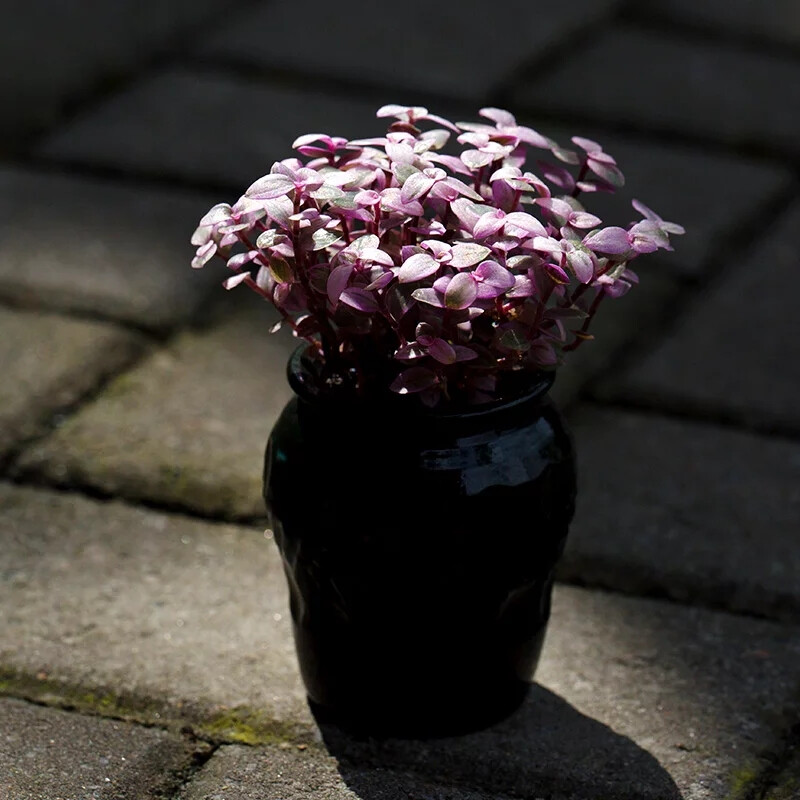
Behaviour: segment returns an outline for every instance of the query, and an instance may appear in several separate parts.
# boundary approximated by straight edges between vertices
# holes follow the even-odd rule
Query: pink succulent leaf
[[[207,227],[216,226],[230,221],[231,217],[231,206],[226,203],[221,203],[212,207],[201,219],[199,223],[200,227]]]
[[[219,246],[220,250],[230,247],[238,243],[239,240],[237,235],[235,233],[231,233],[224,236],[220,239]]]
[[[547,232],[543,224],[537,219],[531,215],[525,212],[511,212],[505,216],[506,225],[510,224],[525,231],[530,236],[546,236]]]
[[[369,207],[379,204],[381,200],[381,196],[377,191],[371,190],[362,190],[356,194],[354,199],[357,204],[362,206]]]
[[[256,286],[266,292],[273,293],[276,284],[271,272],[267,266],[261,266],[256,277]]]
[[[291,200],[287,197],[274,198],[261,201],[263,207],[268,217],[281,227],[287,229],[290,227],[290,223],[289,218],[293,212],[293,205]]]
[[[552,141],[531,128],[524,126],[517,126],[514,130],[520,141],[531,146],[544,149],[548,149],[552,146]]]
[[[472,274],[480,281],[498,288],[504,291],[515,285],[515,277],[510,271],[493,261],[488,260],[481,263]]]
[[[618,188],[624,186],[625,181],[624,176],[620,169],[615,165],[601,162],[590,157],[587,162],[589,170],[607,183]]]
[[[680,235],[685,233],[684,228],[678,224],[664,221],[658,214],[639,201],[634,199],[632,202],[633,207],[648,220],[658,223],[661,230],[669,234]]]
[[[395,269],[394,272],[400,283],[409,283],[421,280],[435,274],[440,268],[440,263],[430,255],[426,253],[417,253],[406,260],[401,267]]]
[[[438,292],[443,295],[446,291],[449,284],[453,277],[452,273],[442,276],[434,281],[433,288]]]
[[[477,286],[477,300],[489,300],[498,297],[504,293],[504,290],[491,284],[478,281]]]
[[[415,200],[405,204],[401,199],[401,190],[398,188],[386,188],[381,193],[381,210],[387,212],[394,211],[408,216],[421,217],[424,213],[424,206]]]
[[[448,243],[433,239],[421,241],[421,247],[428,251],[441,263],[448,263],[451,258],[452,248]]]
[[[473,149],[462,152],[461,157],[462,162],[471,170],[478,170],[492,163],[496,157],[492,154]]]
[[[393,358],[400,360],[415,360],[424,357],[426,354],[425,350],[417,343],[411,343],[401,346],[395,353]]]
[[[565,168],[558,165],[549,164],[548,162],[540,161],[537,164],[541,171],[543,177],[548,181],[566,192],[572,192],[575,187],[575,180],[571,173]]]
[[[547,198],[539,198],[535,200],[536,205],[540,206],[548,212],[548,216],[560,227],[566,224],[570,216],[573,212],[573,208],[566,201],[556,198],[551,197]]]
[[[566,254],[568,264],[580,282],[587,285],[594,277],[594,263],[590,253],[584,248],[573,247]]]
[[[385,149],[387,154],[391,160],[397,164],[406,165],[412,165],[416,159],[416,155],[413,149],[410,145],[403,143],[396,143],[388,142]]]
[[[342,293],[346,287],[352,274],[354,267],[352,263],[345,263],[334,268],[329,275],[327,283],[327,288],[328,298],[332,304],[336,305]]]
[[[227,267],[232,270],[237,271],[241,269],[244,265],[253,261],[261,256],[261,253],[257,250],[251,250],[232,256],[227,262]]]
[[[216,253],[218,249],[216,243],[212,241],[209,241],[198,248],[195,256],[191,264],[192,268],[197,269],[202,268]]]
[[[473,231],[474,226],[480,218],[482,214],[489,212],[491,207],[484,205],[479,205],[466,198],[460,198],[450,203],[450,209],[454,214],[462,223],[469,232]]]
[[[551,152],[558,160],[568,164],[575,165],[580,164],[580,159],[576,152],[570,149],[564,148],[553,142],[550,147]]]
[[[407,121],[409,117],[409,112],[413,111],[417,111],[424,114],[428,110],[421,107],[412,107],[395,104],[387,104],[378,109],[375,116],[379,118],[392,117],[404,117],[403,121]]]
[[[590,234],[583,239],[583,244],[596,252],[607,254],[620,254],[625,253],[631,248],[631,243],[628,232],[619,227],[611,226],[600,230]]]
[[[377,277],[369,284],[364,288],[368,291],[381,290],[386,288],[394,280],[394,276],[392,272],[384,272]]]
[[[429,288],[421,288],[415,290],[412,294],[413,299],[425,304],[440,308],[445,307],[441,295],[435,289]]]
[[[385,251],[377,247],[366,247],[361,250],[361,259],[367,261],[385,266],[392,267],[394,266],[394,261],[391,255]]]
[[[428,157],[430,161],[447,167],[450,171],[467,176],[471,175],[470,171],[458,157],[445,154],[429,154]]]
[[[484,199],[472,188],[459,179],[452,177],[446,177],[441,183],[455,191],[457,195],[461,195],[481,203]]]
[[[440,363],[448,365],[454,363],[457,359],[456,353],[453,347],[442,338],[435,338],[427,348],[428,354]]]
[[[587,212],[572,211],[568,216],[567,222],[575,228],[582,229],[582,230],[594,228],[602,224],[602,220],[598,217]]]
[[[450,263],[451,266],[457,269],[461,269],[475,265],[486,258],[491,252],[490,248],[474,243],[459,243],[452,246],[452,257]]]
[[[560,265],[553,263],[545,263],[542,268],[548,277],[557,284],[565,285],[570,282],[570,278],[568,274]]]
[[[401,394],[405,394],[421,392],[438,384],[439,379],[435,372],[425,367],[410,367],[399,374],[390,387],[391,391]]]
[[[380,307],[374,296],[368,290],[357,288],[346,288],[340,296],[340,301],[351,307],[363,312],[370,313],[374,313],[379,311]]]
[[[252,279],[251,274],[247,271],[245,271],[232,276],[226,279],[222,284],[225,289],[230,290],[249,279]]]
[[[493,204],[507,212],[513,211],[517,204],[518,198],[514,189],[505,181],[495,181],[491,183],[492,197]]]
[[[454,276],[448,285],[445,294],[444,300],[446,308],[457,309],[467,309],[477,297],[478,289],[477,283],[469,273],[461,272]]]
[[[475,239],[483,239],[496,233],[504,227],[506,215],[501,209],[490,209],[487,213],[483,214],[476,223],[472,231]]]
[[[292,179],[285,175],[277,173],[271,173],[255,181],[247,190],[245,194],[249,198],[257,200],[266,200],[281,197],[286,195],[290,192],[294,191],[295,185]]]
[[[380,241],[376,235],[372,234],[364,234],[351,242],[345,250],[359,258],[364,258],[364,251],[375,249],[379,247]]]
[[[478,113],[483,117],[492,120],[499,127],[510,127],[516,125],[516,120],[514,116],[506,110],[493,107],[486,107],[480,109]]]
[[[401,202],[406,203],[421,197],[429,191],[437,180],[425,174],[425,172],[417,172],[411,175],[405,182],[402,187],[400,196]]]
[[[424,115],[424,119],[434,123],[442,125],[447,128],[455,132],[459,131],[455,124],[444,118],[437,115],[432,114],[428,113],[429,114]],[[416,119],[420,119],[419,117]]]
[[[198,226],[193,233],[190,240],[191,244],[197,247],[207,244],[208,242],[212,240],[212,236],[213,228],[209,226]]]
[[[533,244],[534,250],[541,252],[560,256],[563,251],[562,242],[552,237],[542,236],[534,237]]]
[[[578,136],[573,136],[571,139],[572,142],[583,150],[588,154],[595,154],[603,152],[601,145],[590,139]]]
[[[328,247],[342,239],[342,234],[338,231],[321,228],[312,233],[313,247],[313,251],[318,251]]]
[[[290,263],[281,256],[273,254],[269,258],[269,268],[276,281],[280,283],[290,283],[295,279],[294,271]]]
[[[420,140],[429,144],[432,149],[438,150],[446,146],[450,138],[451,134],[449,130],[435,129],[423,132],[420,136]],[[458,130],[453,125],[452,130]]]
[[[432,325],[426,322],[421,322],[416,326],[415,333],[415,337],[417,342],[424,347],[429,347],[437,337],[435,330]]]
[[[534,282],[527,275],[514,275],[514,286],[506,292],[506,296],[510,298],[523,297],[527,297],[536,294],[536,287]]]
[[[653,252],[659,249],[664,249],[671,250],[668,236],[661,228],[660,223],[648,220],[645,220],[632,226],[628,231],[631,242],[631,246],[636,252],[641,254]]]

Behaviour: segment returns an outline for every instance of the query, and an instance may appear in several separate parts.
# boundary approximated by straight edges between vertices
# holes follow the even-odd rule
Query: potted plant
[[[628,264],[637,256],[663,248],[682,230],[634,200],[642,219],[625,227],[605,226],[578,198],[624,184],[615,160],[594,141],[574,136],[571,150],[517,122],[508,111],[484,107],[482,123],[451,123],[419,107],[381,107],[377,116],[392,118],[386,136],[353,141],[321,134],[302,135],[293,143],[300,156],[275,163],[234,205],[217,204],[204,216],[194,236],[196,269],[221,256],[233,274],[223,283],[228,289],[244,284],[270,302],[303,344],[289,361],[288,377],[295,394],[272,430],[265,457],[264,492],[269,519],[284,560],[300,667],[312,704],[342,722],[374,731],[420,735],[477,728],[509,712],[521,701],[535,670],[548,617],[554,567],[562,552],[574,507],[575,475],[572,442],[547,392],[565,355],[591,338],[590,325],[602,301],[624,295],[638,281]],[[552,157],[526,172],[526,156],[536,149]],[[451,137],[464,149],[447,153]]]

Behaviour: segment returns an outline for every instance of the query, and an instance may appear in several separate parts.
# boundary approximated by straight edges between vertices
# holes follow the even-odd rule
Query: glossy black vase
[[[523,700],[537,664],[548,619],[554,568],[562,553],[573,512],[576,486],[573,448],[561,416],[546,395],[553,378],[544,374],[517,399],[459,414],[417,410],[407,398],[337,402],[313,392],[298,352],[289,363],[289,376],[296,395],[285,408],[270,436],[265,460],[264,497],[288,581],[296,647],[306,690],[319,715],[374,735],[420,736],[453,734],[483,727],[507,715]]]

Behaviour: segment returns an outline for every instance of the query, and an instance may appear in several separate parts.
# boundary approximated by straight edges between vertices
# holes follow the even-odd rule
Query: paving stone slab
[[[281,561],[274,545],[257,529],[207,523],[176,515],[156,513],[113,502],[97,502],[75,495],[0,484],[0,538],[3,555],[0,584],[0,692],[166,725],[175,720],[204,721],[203,733],[248,741],[258,728],[264,737],[279,732],[301,734],[313,729],[295,662]],[[246,719],[236,711],[244,706],[253,711]]]
[[[299,134],[318,131],[352,138],[383,135],[387,124],[374,116],[380,104],[351,97],[338,97],[311,87],[297,88],[251,82],[220,74],[173,69],[139,83],[64,127],[43,142],[39,152],[45,156],[136,172],[163,175],[233,187],[235,200],[255,179],[268,172],[273,161],[292,156],[291,144]]]
[[[694,800],[723,797],[742,770],[762,771],[762,751],[772,745],[796,707],[800,676],[800,628],[654,601],[559,586],[555,594],[553,616],[536,687],[522,709],[502,724],[469,736],[423,742],[354,739],[325,724],[321,741],[304,702],[290,637],[284,581],[276,549],[257,532],[60,494],[4,485],[0,507],[4,560],[0,596],[0,660],[5,678],[0,690],[52,703],[67,703],[121,716],[129,713],[159,724],[185,721],[204,733],[229,741],[306,743],[309,750],[325,748],[339,760],[343,779],[357,795],[368,770],[387,769],[439,786],[457,786],[490,795],[667,798]]]
[[[194,756],[209,748],[202,743],[194,744],[160,730],[46,708],[12,699],[0,699],[0,796],[7,800],[151,800],[155,797],[167,796],[181,784],[183,775],[192,764]]]
[[[199,220],[215,199],[182,191],[154,190],[61,174],[43,173],[11,168],[0,169],[0,298],[30,305],[73,310],[116,319],[150,329],[164,329],[186,319],[204,298],[214,280],[210,275],[185,269],[192,252],[189,239]]]
[[[444,783],[449,781],[519,797],[648,798],[663,800],[726,800],[744,774],[759,775],[770,763],[767,753],[775,745],[796,700],[800,630],[677,605],[563,587],[555,592],[553,613],[537,684],[521,711],[491,729],[467,736],[423,742],[355,739],[328,725],[321,728],[326,746],[346,768],[406,769]],[[779,701],[768,686],[778,687]]]
[[[670,36],[620,26],[600,35],[577,56],[562,62],[541,79],[526,82],[515,97],[519,106],[622,123],[665,131],[699,135],[735,145],[747,145],[787,154],[794,160],[800,155],[800,141],[796,135],[800,122],[800,105],[788,101],[787,88],[800,82],[800,62],[768,53],[758,54],[710,42],[683,41]]]
[[[345,769],[343,775],[337,768],[337,761],[314,750],[298,751],[292,747],[248,748],[237,746],[221,747],[179,796],[183,800],[265,800],[273,798],[296,800],[313,796],[317,800],[397,800],[401,798],[423,798],[427,800],[500,800],[500,796],[464,787],[440,785],[409,774],[398,773],[384,769]]]
[[[144,61],[174,45],[182,32],[230,5],[222,0],[143,0],[108,3],[103,0],[83,0],[79,3],[65,3],[58,0],[33,0],[14,7],[13,23],[0,28],[0,102],[6,111],[0,121],[0,140],[15,141],[30,130],[54,122],[65,102],[91,94]]]
[[[605,370],[612,369],[619,360],[626,357],[630,348],[639,346],[643,338],[655,333],[661,322],[669,315],[679,293],[679,285],[674,279],[660,274],[654,269],[639,270],[641,284],[621,298],[606,301],[598,313],[589,331],[596,339],[584,343],[576,350],[567,354],[564,365],[558,369],[556,380],[549,394],[563,410],[576,401],[586,386]]]
[[[658,142],[642,138],[611,134],[586,125],[554,126],[533,117],[527,123],[565,146],[573,147],[570,137],[578,135],[596,140],[616,158],[626,178],[626,185],[614,194],[600,193],[582,198],[588,209],[600,216],[607,225],[624,225],[641,217],[631,206],[632,198],[638,198],[666,219],[681,224],[687,229],[685,235],[672,237],[675,253],[663,251],[643,256],[632,264],[637,271],[640,264],[654,264],[670,274],[691,279],[701,276],[708,268],[727,269],[732,265],[720,262],[720,246],[749,226],[770,206],[790,190],[794,176],[789,170],[761,162],[709,152],[699,148]]]
[[[674,22],[699,26],[712,33],[728,32],[740,34],[748,38],[756,38],[794,45],[800,44],[800,8],[794,0],[771,0],[767,5],[759,0],[703,0],[702,4],[689,0],[645,0],[637,4],[636,11],[656,20],[664,19]]]
[[[596,410],[579,415],[572,426],[577,442],[580,481],[577,511],[561,572],[561,577],[636,592],[652,593],[800,622],[800,546],[797,535],[800,525],[800,443],[694,422],[668,419],[653,415]]]
[[[110,383],[107,388],[45,440],[40,441],[23,454],[16,469],[23,475],[35,474],[61,485],[90,486],[109,494],[173,505],[231,519],[264,517],[261,485],[264,451],[271,428],[291,394],[285,374],[287,359],[299,342],[286,332],[270,336],[268,329],[278,316],[271,307],[247,291],[237,290],[238,310],[207,330],[184,333],[176,342]]]
[[[786,290],[794,281],[800,262],[796,242],[796,232],[800,223],[800,203],[795,202],[772,230],[767,231],[751,251],[720,278],[716,289],[696,298],[673,331],[647,356],[626,374],[608,381],[599,392],[604,397],[625,397],[647,405],[664,406],[752,424],[800,432],[800,403],[797,396],[800,379],[800,323],[792,293]],[[747,329],[747,321],[756,322],[756,327]]]
[[[407,98],[387,98],[387,102],[416,103],[411,93],[418,91],[479,102],[523,65],[542,51],[566,41],[581,28],[598,23],[619,4],[614,0],[577,0],[569,5],[556,5],[540,0],[506,2],[500,12],[505,22],[488,23],[486,6],[476,0],[462,0],[456,9],[446,4],[429,4],[418,7],[425,24],[416,24],[390,12],[380,10],[369,0],[351,0],[344,15],[340,8],[320,0],[312,0],[303,4],[262,4],[203,45],[202,52],[209,56],[222,56],[258,69],[289,69],[347,81],[384,85],[405,93]],[[514,45],[508,46],[508,22],[525,34]],[[357,32],[352,23],[357,19],[365,21],[366,28]],[[303,29],[303,47],[296,46],[296,31]],[[337,47],[334,43],[356,41],[356,46]]]
[[[142,337],[104,323],[84,321],[47,313],[31,313],[0,307],[0,363],[3,369],[0,384],[0,460],[26,439],[43,432],[54,413],[70,406],[110,375],[118,371],[142,352],[146,346]]]

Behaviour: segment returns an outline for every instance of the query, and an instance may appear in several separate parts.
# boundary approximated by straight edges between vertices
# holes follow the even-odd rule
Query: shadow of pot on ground
[[[394,783],[398,797],[415,796],[450,797],[444,786],[458,786],[462,794],[452,793],[454,799],[507,794],[520,797],[587,798],[616,798],[620,800],[680,800],[681,795],[675,783],[655,758],[632,741],[579,712],[563,699],[539,685],[533,685],[523,705],[512,716],[483,731],[459,737],[420,740],[375,738],[355,736],[330,723],[320,720],[321,734],[331,754],[338,759],[341,778],[362,800],[384,800],[392,795],[388,785]]]

